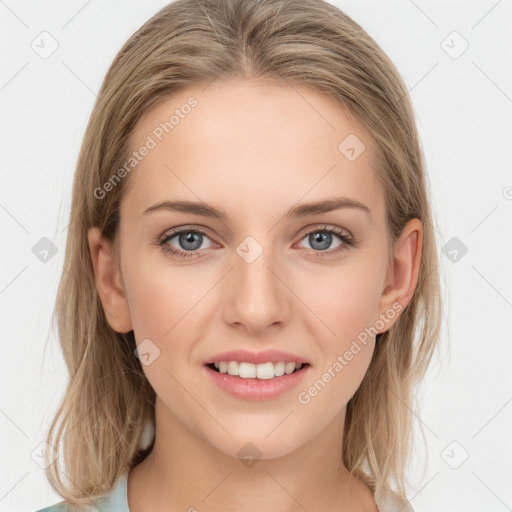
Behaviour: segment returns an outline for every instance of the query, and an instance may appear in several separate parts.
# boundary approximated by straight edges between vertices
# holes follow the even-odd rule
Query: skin
[[[346,405],[359,386],[369,366],[376,340],[372,335],[354,358],[307,404],[298,403],[297,394],[309,388],[348,349],[355,338],[396,304],[405,309],[415,289],[420,262],[422,229],[419,219],[409,221],[394,248],[393,274],[387,272],[385,221],[385,190],[374,172],[375,147],[367,132],[333,100],[303,87],[292,88],[253,80],[230,81],[180,92],[143,115],[130,139],[135,150],[158,125],[193,95],[199,103],[138,165],[128,178],[131,185],[122,200],[118,260],[96,227],[88,231],[97,288],[110,326],[120,333],[133,330],[138,344],[149,337],[161,353],[144,371],[156,394],[156,445],[148,457],[128,474],[128,498],[131,511],[242,510],[276,512],[304,510],[378,511],[370,490],[341,464],[340,456]],[[215,354],[240,347],[252,351],[275,348],[305,357],[311,365],[299,386],[272,400],[248,401],[234,398],[217,389],[206,377],[201,362]],[[283,218],[285,210],[297,204],[336,197],[352,198],[368,206],[371,215],[353,207],[296,218]],[[143,210],[160,201],[179,199],[204,202],[226,210],[226,221],[181,212],[159,211],[143,216]],[[199,250],[191,251],[177,235],[166,243],[177,250],[193,252],[192,258],[172,257],[154,240],[180,225],[207,231]],[[332,255],[319,258],[320,246],[308,233],[326,226],[342,227],[360,242],[335,253],[342,242],[335,233],[324,252]],[[351,162],[337,148],[348,134],[356,134],[367,148]],[[250,264],[235,251],[248,235],[255,239],[264,252]],[[263,454],[251,467],[241,462],[236,453],[249,441]],[[387,331],[398,317],[398,313],[376,332]]]

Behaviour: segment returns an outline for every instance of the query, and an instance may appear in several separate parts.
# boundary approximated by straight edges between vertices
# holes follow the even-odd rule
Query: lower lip
[[[308,365],[295,372],[271,379],[255,379],[257,378],[245,379],[240,377],[214,371],[209,366],[204,366],[209,377],[223,391],[237,398],[247,400],[267,400],[275,398],[290,390],[299,384],[305,376],[311,365]]]

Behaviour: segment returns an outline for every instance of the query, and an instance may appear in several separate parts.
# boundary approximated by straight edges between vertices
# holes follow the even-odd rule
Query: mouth
[[[218,362],[207,362],[203,364],[206,378],[218,389],[239,400],[249,401],[270,400],[284,396],[306,378],[311,364],[303,362],[289,362],[281,361],[256,364],[234,361],[220,361]]]
[[[311,365],[308,363],[299,363],[282,361],[275,363],[271,362],[260,364],[254,364],[245,362],[229,361],[207,363],[205,366],[217,373],[224,374],[241,379],[254,380],[278,380],[284,378],[288,375],[303,372]]]

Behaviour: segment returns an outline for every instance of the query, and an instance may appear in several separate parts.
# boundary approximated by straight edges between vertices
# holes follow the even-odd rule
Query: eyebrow
[[[344,208],[350,208],[357,209],[366,213],[371,218],[371,213],[369,207],[362,203],[356,200],[344,197],[338,197],[330,199],[313,202],[300,204],[292,207],[284,214],[283,218],[299,217],[330,212],[331,211]],[[181,200],[163,201],[151,206],[144,210],[144,215],[157,211],[177,211],[226,221],[228,217],[226,213],[223,209],[214,207],[203,202],[196,202]]]

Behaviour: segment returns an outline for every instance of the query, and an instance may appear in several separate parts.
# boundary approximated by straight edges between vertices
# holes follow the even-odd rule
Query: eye
[[[178,229],[164,235],[158,242],[164,251],[178,257],[183,258],[191,257],[195,256],[200,249],[209,248],[203,246],[204,239],[209,239],[205,232],[196,228],[184,228],[182,229]],[[178,247],[169,244],[174,238]]]
[[[351,246],[356,246],[357,242],[347,230],[334,226],[319,226],[309,231],[301,240],[306,240],[311,244],[311,248],[314,252],[316,257],[327,257],[336,255]],[[198,255],[198,251],[211,247],[204,247],[205,240],[210,240],[206,232],[197,228],[186,228],[176,229],[160,237],[157,242],[162,248],[167,253],[180,258],[190,258]],[[338,243],[334,248],[329,250],[333,242],[333,236],[338,239]],[[175,239],[174,246],[171,242]]]
[[[335,255],[345,250],[350,246],[355,246],[356,244],[355,239],[345,230],[341,228],[333,226],[321,226],[309,231],[302,240],[306,240],[311,246],[312,250],[316,252],[315,257],[325,257]],[[339,243],[332,250],[328,250],[333,242],[333,236],[339,240]]]

